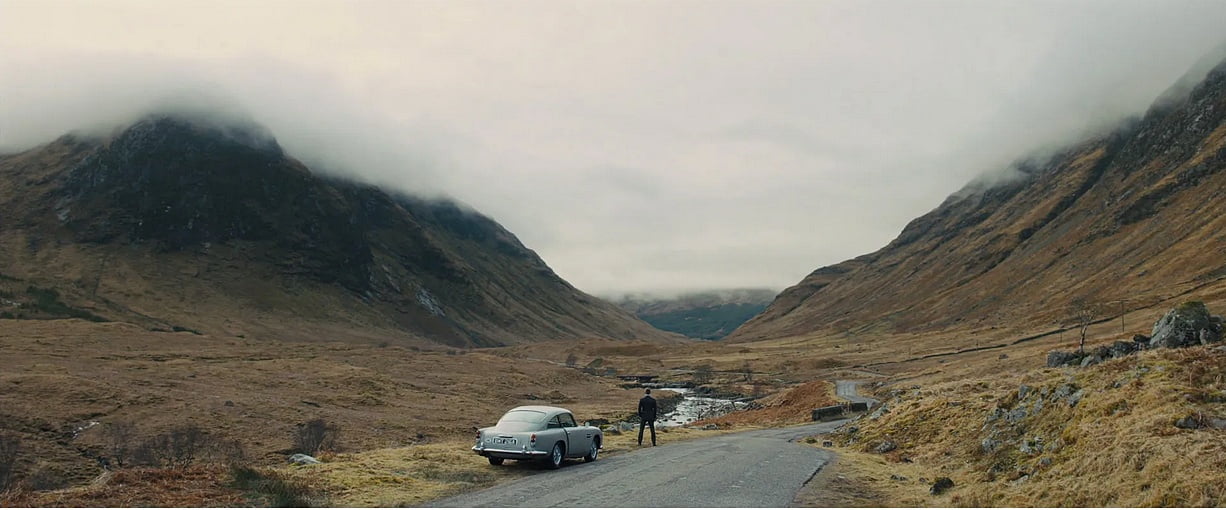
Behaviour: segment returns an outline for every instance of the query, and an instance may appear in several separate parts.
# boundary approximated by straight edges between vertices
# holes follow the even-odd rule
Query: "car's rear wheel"
[[[487,457],[487,459],[491,465],[498,466],[503,464],[504,460],[503,458],[494,457],[490,456],[492,457]]]
[[[590,449],[588,453],[584,458],[585,462],[592,462],[596,460],[599,453],[599,449],[600,445],[598,441],[593,441]]]
[[[564,448],[563,443],[560,442],[555,444],[547,461],[549,469],[558,469],[562,464],[564,453]]]

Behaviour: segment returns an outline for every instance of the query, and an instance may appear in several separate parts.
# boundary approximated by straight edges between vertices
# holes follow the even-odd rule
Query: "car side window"
[[[572,415],[568,414],[559,415],[560,422],[562,427],[576,427],[575,421]]]
[[[560,421],[560,416],[556,416],[550,420],[547,425],[547,428],[551,429],[563,427]]]

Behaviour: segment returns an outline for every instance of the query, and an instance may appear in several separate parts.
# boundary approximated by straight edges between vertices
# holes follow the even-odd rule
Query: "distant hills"
[[[435,342],[456,346],[493,346],[541,340],[590,338],[659,339],[672,338],[613,305],[579,291],[557,276],[542,259],[494,220],[448,200],[420,198],[317,174],[285,153],[270,133],[258,125],[213,121],[185,115],[154,115],[100,138],[70,135],[18,154],[0,157],[0,318],[42,318],[65,317],[132,322],[149,328],[241,336],[259,334],[292,339],[368,338],[374,341]]]
[[[692,338],[715,340],[723,338],[747,320],[763,311],[776,295],[775,291],[767,289],[731,289],[689,293],[674,297],[658,297],[647,294],[629,294],[611,299],[617,304],[658,329],[679,333]]]
[[[997,183],[975,182],[946,199],[939,207],[909,223],[897,238],[876,252],[816,270],[797,284],[783,291],[763,313],[742,325],[728,340],[745,341],[827,332],[912,332],[1022,327],[1066,323],[1075,303],[1090,303],[1104,316],[1154,305],[1160,301],[1186,295],[1205,300],[1226,299],[1226,64],[1221,63],[1206,75],[1192,77],[1193,87],[1175,86],[1143,115],[1106,134],[1069,145],[1052,156],[1021,163],[1013,168],[1016,178]]]

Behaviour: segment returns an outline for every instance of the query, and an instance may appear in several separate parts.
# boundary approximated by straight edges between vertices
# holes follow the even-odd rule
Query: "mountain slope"
[[[102,140],[70,135],[44,146],[0,159],[0,261],[8,287],[10,315],[30,315],[32,306],[21,302],[21,289],[54,289],[64,301],[109,319],[227,334],[258,332],[305,338],[343,334],[384,338],[426,339],[454,345],[491,346],[528,341],[592,337],[658,339],[666,336],[616,307],[580,292],[562,280],[535,254],[493,220],[450,202],[390,194],[369,186],[318,176],[286,154],[261,127],[170,115],[149,117]]]
[[[1074,145],[1043,161],[1018,165],[1019,179],[996,186],[970,185],[927,214],[911,222],[896,239],[877,252],[817,270],[782,294],[763,312],[728,337],[736,342],[819,332],[908,332],[995,327],[1022,328],[1066,322],[1073,302],[1083,301],[1100,309],[1099,316],[1152,305],[1162,298],[1204,286],[1219,290],[1226,269],[1226,125],[1226,66],[1223,62],[1183,99],[1161,101],[1143,117],[1105,136]]]
[[[648,295],[626,295],[612,301],[658,329],[679,333],[692,338],[715,340],[721,339],[745,322],[765,309],[771,302],[777,292],[767,289],[734,289],[691,293],[671,298],[661,298]]]

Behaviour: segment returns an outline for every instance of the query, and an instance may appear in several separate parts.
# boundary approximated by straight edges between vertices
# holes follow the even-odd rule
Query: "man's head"
[[[649,395],[651,394],[651,390],[650,389],[646,389],[645,392],[645,394]]]

